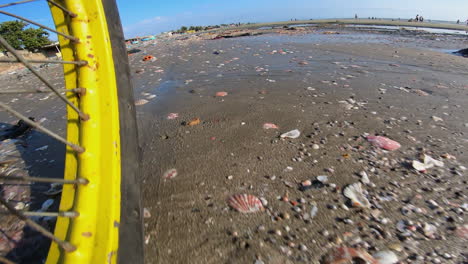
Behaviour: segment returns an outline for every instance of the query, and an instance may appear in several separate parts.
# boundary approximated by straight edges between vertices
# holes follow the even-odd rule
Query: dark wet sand
[[[267,263],[316,263],[335,246],[364,247],[372,254],[381,250],[402,248],[395,253],[403,263],[427,263],[438,259],[443,263],[461,263],[466,260],[466,241],[454,234],[455,228],[463,226],[466,220],[466,173],[460,165],[467,165],[468,95],[468,60],[443,52],[467,47],[467,39],[447,36],[431,37],[356,32],[344,30],[338,35],[276,35],[201,41],[163,41],[138,47],[142,51],[129,57],[133,71],[136,99],[145,99],[150,94],[158,95],[146,104],[137,107],[143,162],[144,205],[152,215],[145,220],[147,238],[146,263],[254,263],[257,259]],[[344,186],[359,181],[358,171],[366,170],[374,186],[365,186],[374,206],[373,210],[342,209],[347,200],[341,193]],[[230,195],[246,192],[268,200],[268,212],[244,215],[229,208],[226,201]],[[432,168],[426,173],[417,173],[407,165],[423,151],[439,160],[445,152],[455,156],[457,160],[445,160],[444,168]],[[384,135],[401,143],[400,150],[386,152],[371,146],[363,137],[364,133]],[[298,187],[300,182],[327,174],[331,185],[302,192]],[[407,238],[395,229],[399,220],[410,220],[415,228]],[[425,223],[437,226],[436,238],[428,238],[416,227]],[[39,101],[37,116],[50,112],[47,106],[57,104],[56,98]],[[279,134],[298,128],[302,134],[298,139],[279,140]],[[177,168],[178,174],[174,179],[162,180],[163,173],[170,168]],[[318,215],[305,222],[303,215],[311,210],[313,204],[318,206]],[[55,126],[62,116],[63,109],[53,114],[46,125]],[[278,125],[280,130],[266,130],[261,127],[267,122]],[[296,207],[279,199],[287,194],[290,201],[302,200]],[[194,126],[181,125],[194,118],[201,118],[201,124]],[[153,55],[158,59],[153,62],[142,62],[143,55]],[[421,209],[404,215],[401,210],[402,206]],[[170,113],[179,113],[179,118],[170,121],[165,117]],[[51,150],[44,153],[46,159],[56,159]],[[213,97],[219,91],[229,92],[226,97]],[[4,84],[13,85],[13,77],[8,77]],[[30,103],[36,96],[26,98],[15,96]],[[290,214],[290,219],[281,219],[278,215]],[[286,54],[270,53],[284,49]],[[436,201],[440,206],[434,207],[429,200]],[[51,76],[58,70],[47,69]],[[433,116],[440,117],[443,121],[434,121]],[[14,96],[1,96],[10,101]],[[313,149],[312,144],[318,144],[320,149]],[[24,86],[34,86],[32,80]],[[284,172],[289,165],[294,170]],[[283,235],[273,234],[278,229]],[[380,216],[373,220],[371,214]],[[2,112],[2,120],[8,120]]]

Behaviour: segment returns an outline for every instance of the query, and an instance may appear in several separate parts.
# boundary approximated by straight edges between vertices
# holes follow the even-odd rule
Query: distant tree
[[[187,31],[187,27],[186,26],[182,26],[179,31],[182,32],[182,33]]]
[[[30,24],[20,21],[7,21],[0,24],[0,35],[5,38],[12,47],[16,49],[26,49],[30,51],[34,51],[40,48],[45,45],[49,44],[52,42],[48,39],[49,33],[41,28],[25,28]],[[0,47],[1,50],[5,50],[4,47]]]

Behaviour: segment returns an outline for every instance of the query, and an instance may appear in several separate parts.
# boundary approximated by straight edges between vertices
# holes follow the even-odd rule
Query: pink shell
[[[167,119],[171,120],[175,119],[179,117],[178,113],[169,113],[167,117]]]
[[[216,95],[218,97],[223,97],[229,94],[226,92],[217,92]]]
[[[272,123],[265,123],[263,126],[264,129],[277,129],[280,128],[276,125]]]
[[[170,169],[166,171],[163,175],[163,178],[166,179],[171,179],[177,176],[177,174],[178,174],[176,169],[174,168],[172,169]]]
[[[367,140],[375,146],[382,148],[386,150],[395,150],[400,148],[401,147],[400,143],[397,142],[388,138],[381,136],[369,136],[368,135]]]
[[[233,208],[242,213],[252,213],[265,210],[260,200],[255,196],[247,194],[238,194],[231,196],[228,200],[228,204]]]

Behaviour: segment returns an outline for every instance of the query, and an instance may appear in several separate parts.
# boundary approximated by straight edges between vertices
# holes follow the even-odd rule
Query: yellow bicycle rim
[[[65,84],[67,89],[85,88],[85,92],[80,95],[68,94],[68,98],[84,112],[89,115],[89,120],[82,121],[74,110],[67,109],[67,140],[76,143],[85,148],[84,153],[78,154],[69,147],[67,147],[64,179],[86,178],[90,182],[86,185],[64,185],[59,211],[76,211],[80,215],[75,218],[58,217],[54,234],[59,238],[67,241],[76,246],[76,250],[67,253],[52,241],[46,263],[116,263],[118,246],[120,211],[120,184],[121,178],[120,155],[119,114],[116,79],[109,32],[102,2],[98,0],[65,0],[55,1],[78,16],[74,17],[66,16],[56,5],[49,5],[58,31],[77,37],[80,42],[76,43],[59,36],[63,60],[88,60],[87,66],[64,65]]]

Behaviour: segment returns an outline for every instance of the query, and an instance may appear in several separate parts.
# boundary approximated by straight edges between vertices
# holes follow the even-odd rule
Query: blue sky
[[[187,26],[194,25],[206,25],[237,22],[262,22],[288,20],[292,18],[302,19],[335,18],[353,17],[356,12],[361,17],[374,16],[378,17],[407,18],[413,17],[417,14],[423,15],[427,19],[454,21],[458,19],[465,21],[468,17],[468,0],[334,0],[234,0],[229,1],[215,0],[176,0],[168,1],[146,0],[117,0],[126,38],[141,35],[155,34],[179,28],[183,25]],[[3,10],[26,16],[34,20],[50,25],[52,24],[45,0],[6,8]],[[10,20],[5,15],[0,15],[0,21]],[[0,4],[11,2],[10,0],[0,0]]]

